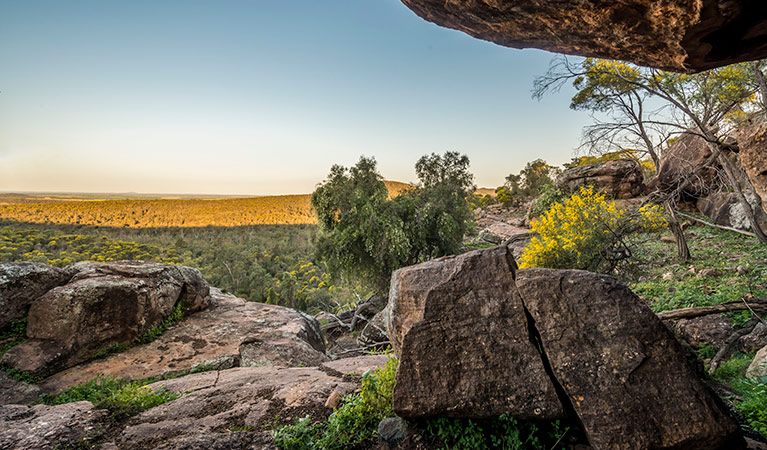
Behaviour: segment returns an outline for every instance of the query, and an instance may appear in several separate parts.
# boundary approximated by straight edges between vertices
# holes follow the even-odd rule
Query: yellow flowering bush
[[[615,270],[632,258],[637,235],[643,232],[658,231],[666,226],[662,208],[657,205],[645,205],[634,212],[618,208],[614,202],[608,202],[603,194],[590,187],[582,187],[579,192],[559,203],[554,204],[549,210],[532,222],[532,231],[538,234],[532,239],[520,257],[520,267],[573,268],[605,273]]]

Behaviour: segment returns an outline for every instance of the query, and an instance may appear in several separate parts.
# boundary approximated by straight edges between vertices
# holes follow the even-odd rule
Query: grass
[[[113,377],[97,377],[85,383],[67,389],[57,396],[46,394],[40,397],[43,404],[56,405],[80,401],[89,401],[97,407],[109,410],[113,418],[119,420],[129,417],[166,402],[180,397],[180,395],[161,388],[155,391],[146,386],[147,382],[117,379]]]

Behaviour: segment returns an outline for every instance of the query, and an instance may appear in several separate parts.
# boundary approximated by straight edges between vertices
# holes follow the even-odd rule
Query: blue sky
[[[478,186],[496,187],[508,173],[518,172],[526,162],[539,157],[557,165],[569,160],[589,115],[568,110],[570,90],[536,101],[529,96],[534,76],[544,73],[553,55],[542,51],[506,49],[423,21],[397,0],[191,1],[132,1],[128,2],[40,1],[3,2],[0,6],[0,190],[103,192],[266,194],[310,192],[327,174],[332,164],[353,165],[362,154],[377,158],[380,172],[388,179],[415,182],[414,163],[422,154],[455,150],[469,155]]]

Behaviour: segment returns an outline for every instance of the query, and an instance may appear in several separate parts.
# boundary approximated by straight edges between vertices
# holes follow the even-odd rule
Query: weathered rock
[[[96,410],[90,402],[83,401],[54,406],[38,405],[32,407],[21,405],[8,405],[0,406],[0,448],[7,449],[25,449],[48,450],[68,448],[84,448],[88,441],[97,437],[105,427],[104,423],[108,414],[106,410]]]
[[[132,379],[141,379],[180,373],[202,365],[221,369],[245,365],[278,366],[316,366],[326,359],[318,323],[311,317],[293,310],[278,306],[246,301],[212,288],[210,306],[207,310],[191,315],[175,326],[170,328],[153,342],[74,367],[47,378],[41,385],[45,391],[58,392],[68,387],[90,380],[100,374]]]
[[[680,71],[700,71],[737,62],[767,57],[767,13],[761,1],[674,0],[665,2],[646,0],[587,2],[572,0],[562,0],[555,2],[543,0],[401,0],[420,17],[442,26],[462,31],[474,37],[515,48],[536,48],[561,53],[623,60],[664,69]]]
[[[504,222],[496,222],[481,230],[478,236],[479,240],[498,245],[508,240],[514,236],[528,234],[531,229],[514,226]]]
[[[260,430],[261,426],[279,416],[280,420],[287,421],[310,414],[319,419],[331,413],[323,404],[333,391],[343,395],[350,394],[358,385],[327,374],[316,368],[301,368],[252,367],[196,374],[149,385],[153,389],[158,389],[162,386],[171,391],[185,394],[180,398],[151,409],[135,417],[123,431],[116,442],[118,447],[126,450],[152,448],[174,449],[179,448],[189,448],[187,442],[225,442],[231,427],[251,426],[255,430]],[[267,440],[262,442],[268,449],[273,444]],[[215,444],[222,448],[227,448],[220,444]],[[246,438],[239,435],[238,440]]]
[[[683,340],[696,347],[706,344],[718,349],[723,347],[734,331],[733,323],[731,318],[718,314],[704,316],[690,319],[683,319],[671,321],[667,323],[670,329],[680,336]]]
[[[755,378],[767,376],[767,345],[758,351],[746,371],[746,376],[751,378]]]
[[[657,176],[657,187],[664,192],[669,192],[679,189],[681,194],[685,194],[695,198],[717,190],[722,184],[719,175],[720,166],[712,155],[712,151],[708,143],[700,136],[690,133],[684,133],[663,154]],[[682,183],[686,183],[686,187],[680,188]]]
[[[767,120],[755,121],[750,125],[740,129],[737,136],[740,160],[749,180],[762,202],[762,210],[767,213]]]
[[[15,263],[0,263],[0,329],[4,328],[9,325],[11,321],[26,317],[30,306],[33,302],[51,289],[66,283],[72,275],[66,271],[40,263],[23,262]]]
[[[0,371],[0,405],[13,404],[28,404],[37,401],[42,392],[40,388],[36,385],[17,381],[9,377],[4,371]]]
[[[700,197],[696,203],[697,209],[715,223],[721,225],[733,227],[738,229],[747,230],[751,228],[751,225],[743,205],[739,202],[737,194],[730,192],[714,192],[704,197]],[[747,193],[745,195],[747,200],[755,214],[758,223],[762,229],[767,228],[767,214],[761,209],[761,200]]]
[[[557,383],[564,389],[588,436],[590,444],[596,449],[706,449],[741,448],[745,445],[737,424],[697,377],[693,368],[687,363],[680,345],[652,311],[631,291],[612,277],[574,270],[526,269],[517,272],[516,283],[520,296],[530,315]]]
[[[389,343],[389,339],[386,333],[386,321],[388,310],[384,309],[371,318],[362,330],[357,338],[357,342],[360,346],[369,348],[372,346],[376,348],[385,348]]]
[[[385,366],[390,358],[388,355],[366,355],[362,356],[339,359],[322,363],[320,368],[336,376],[359,376],[370,370]]]
[[[402,418],[396,417],[391,418],[386,418],[381,421],[378,426],[378,434],[379,438],[388,444],[396,446],[406,438],[407,428],[406,422]]]
[[[619,199],[632,198],[641,195],[645,189],[642,171],[638,164],[634,161],[629,159],[618,159],[579,166],[568,169],[561,173],[556,180],[557,188],[569,192],[577,192],[581,187],[592,186],[597,190],[613,198]]]
[[[66,268],[75,274],[66,285],[54,288],[35,301],[30,307],[27,326],[27,335],[30,339],[7,352],[2,359],[3,363],[36,375],[46,376],[88,360],[97,352],[116,344],[128,345],[168,317],[179,301],[189,313],[207,306],[209,299],[207,284],[197,270],[185,267],[165,264],[136,262],[94,263],[84,262]]]
[[[760,322],[755,327],[752,332],[740,338],[738,342],[737,347],[741,352],[746,353],[756,352],[763,347],[767,346],[767,327],[764,323]]]
[[[393,274],[389,299],[389,334],[394,350],[401,357],[393,395],[395,413],[404,418],[439,416],[468,417],[491,417],[506,413],[525,418],[563,418],[564,411],[538,351],[531,343],[523,306],[514,284],[516,265],[507,248],[501,246],[435,260],[398,270]]]

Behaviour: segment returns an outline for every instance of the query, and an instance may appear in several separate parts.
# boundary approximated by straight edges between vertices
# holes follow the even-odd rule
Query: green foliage
[[[606,273],[618,269],[623,269],[626,263],[632,260],[633,251],[637,245],[634,241],[641,231],[656,231],[664,228],[666,224],[659,207],[649,205],[643,206],[636,214],[618,208],[614,202],[607,202],[604,195],[587,186],[561,203],[556,203],[544,214],[532,222],[532,231],[538,233],[529,243],[520,258],[520,267],[539,267],[580,269]]]
[[[710,359],[715,356],[717,352],[716,348],[707,343],[703,343],[697,350],[699,357],[703,359]]]
[[[531,218],[537,217],[550,209],[553,205],[561,202],[568,197],[566,193],[558,189],[552,185],[545,185],[541,190],[540,194],[536,200],[530,211],[529,216]]]
[[[507,414],[503,414],[497,418],[485,420],[443,418],[431,419],[425,422],[423,426],[428,434],[441,440],[445,448],[459,450],[480,450],[491,449],[514,450],[547,450],[562,449],[566,447],[560,444],[561,439],[569,429],[563,429],[558,421],[550,422],[538,422],[518,420]]]
[[[0,370],[3,370],[7,375],[10,378],[17,381],[30,384],[34,384],[38,383],[42,381],[42,377],[31,374],[31,373],[20,370],[17,368],[8,367],[4,366],[0,366]]]
[[[0,330],[0,343],[0,358],[11,348],[23,342],[26,338],[26,334],[27,318],[12,320],[4,329]]]
[[[169,328],[183,319],[183,305],[181,301],[178,301],[168,316],[160,323],[155,325],[145,332],[135,343],[139,345],[149,343],[155,340]]]
[[[483,195],[475,193],[468,198],[468,202],[471,209],[473,210],[478,208],[482,209],[486,208],[490,205],[497,203],[496,198],[495,198],[488,194]]]
[[[553,188],[554,184],[553,177],[558,172],[555,167],[548,164],[543,159],[538,159],[527,163],[518,175],[511,174],[506,177],[506,183],[496,189],[498,201],[505,205],[516,204],[539,195],[547,188]]]
[[[717,368],[712,375],[716,380],[727,383],[730,383],[737,379],[744,378],[747,367],[753,359],[753,353],[751,356],[740,353],[736,353],[733,357],[718,367]]]
[[[89,401],[99,408],[109,409],[115,419],[122,419],[134,415],[151,408],[180,397],[180,395],[161,388],[155,391],[140,382],[133,382],[112,377],[97,377],[85,383],[67,389],[57,396],[48,394],[41,396],[41,402],[50,405],[56,405],[80,401]]]
[[[313,424],[309,416],[297,420],[294,424],[282,427],[272,432],[277,446],[284,450],[339,450],[351,448],[362,443],[373,436],[381,419],[392,416],[392,394],[398,361],[394,358],[390,358],[385,366],[363,374],[360,394],[352,394],[345,397],[343,405],[332,413],[325,422]]]
[[[380,291],[387,290],[390,275],[396,269],[440,256],[456,253],[461,247],[463,237],[471,227],[472,216],[467,197],[474,188],[471,184],[472,175],[468,173],[468,158],[452,151],[442,156],[434,154],[422,157],[415,165],[421,184],[390,199],[381,177],[378,173],[374,159],[362,157],[356,165],[348,169],[337,165],[333,166],[326,180],[312,193],[312,205],[317,212],[320,231],[317,241],[317,256],[326,263],[332,274],[349,278]]]
[[[744,379],[740,380],[735,383],[735,387],[740,393],[743,399],[735,406],[749,426],[756,432],[767,438],[767,377],[753,379]]]

